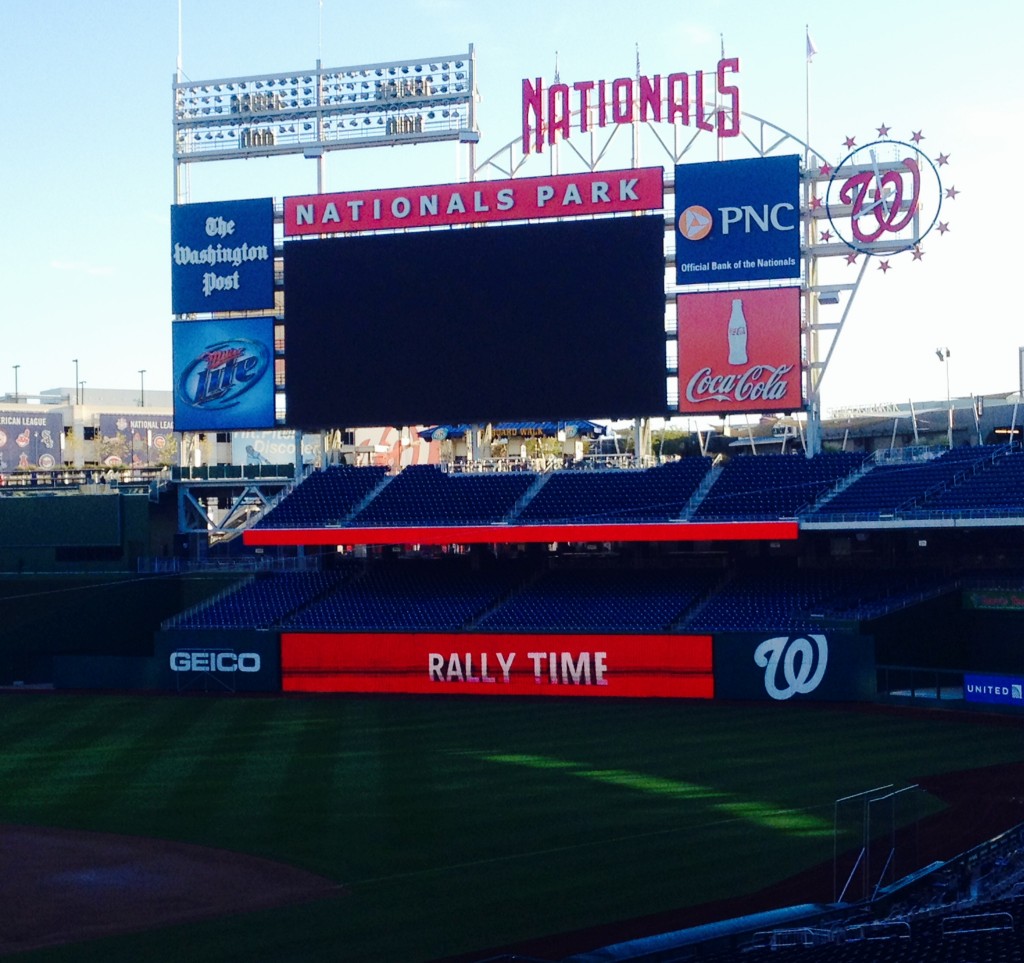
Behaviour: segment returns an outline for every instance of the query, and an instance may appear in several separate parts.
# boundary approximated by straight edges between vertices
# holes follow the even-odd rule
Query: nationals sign
[[[660,210],[664,204],[662,167],[614,171],[413,187],[290,197],[284,199],[284,236],[320,235],[390,229],[427,227],[654,210]]]
[[[479,695],[712,698],[714,694],[712,671],[712,641],[710,636],[504,634],[431,633],[425,634],[339,633],[281,633],[282,691],[323,692],[374,692],[443,695]]]
[[[797,286],[771,289],[737,290],[678,295],[677,299],[679,412],[692,414],[794,411],[802,407],[800,336],[800,290]]]

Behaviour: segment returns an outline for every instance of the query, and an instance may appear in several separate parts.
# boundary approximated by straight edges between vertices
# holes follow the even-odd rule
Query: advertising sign
[[[17,411],[0,412],[0,472],[36,468],[48,470],[60,467],[62,463],[61,442],[63,431],[63,417],[57,413],[29,413]]]
[[[177,322],[172,327],[174,390],[174,430],[219,430],[272,428],[275,421],[274,397],[275,381],[274,364],[274,322],[272,317],[195,322]]]
[[[292,431],[238,431],[231,434],[232,463],[236,465],[284,465],[296,463],[296,433]],[[322,440],[319,434],[300,434],[301,458],[303,464],[314,464],[321,458]]]
[[[795,278],[800,276],[799,186],[800,182],[799,156],[784,156],[677,165],[675,175],[675,227],[677,284],[689,284]]]
[[[282,633],[281,640],[282,690],[297,692],[373,692],[454,695],[713,698],[714,694],[710,636],[663,636],[512,634],[482,634]]]
[[[186,690],[271,692],[280,690],[280,660],[276,634],[243,630],[169,630],[157,634],[154,647],[156,673],[162,688],[174,691]]]
[[[818,633],[752,633],[716,634],[714,638],[715,693],[718,698],[775,701],[870,701],[876,694],[875,668],[872,639],[847,632],[830,632]]]
[[[660,167],[614,171],[430,186],[291,197],[284,198],[284,236],[332,234],[387,229],[438,226],[650,210],[663,208],[663,171]]]
[[[967,702],[1024,706],[1024,677],[964,674],[964,695]]]
[[[99,418],[100,436],[100,461],[110,467],[169,464],[176,450],[175,440],[173,436],[173,419],[167,416],[126,413],[122,414],[101,414]]]
[[[274,308],[273,202],[271,198],[179,205],[171,206],[171,241],[172,314],[187,314]]]
[[[800,290],[796,286],[770,289],[736,290],[678,295],[677,300],[679,412],[691,414],[795,411],[802,406],[800,334]]]

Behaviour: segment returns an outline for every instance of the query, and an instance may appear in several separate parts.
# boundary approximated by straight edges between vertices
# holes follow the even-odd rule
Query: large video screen
[[[285,243],[285,344],[287,420],[291,427],[313,430],[321,427],[465,423],[516,420],[635,417],[666,412],[665,373],[663,216],[645,216],[295,241]]]

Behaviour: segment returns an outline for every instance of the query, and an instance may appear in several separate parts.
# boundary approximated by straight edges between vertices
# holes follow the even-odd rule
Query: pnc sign
[[[677,165],[675,175],[675,222],[677,280],[679,284],[715,283],[800,277],[799,184],[799,157],[793,155],[732,161]]]

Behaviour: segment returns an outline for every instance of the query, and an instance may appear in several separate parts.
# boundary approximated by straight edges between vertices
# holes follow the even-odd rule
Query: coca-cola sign
[[[800,356],[800,290],[796,287],[684,294],[677,297],[679,359],[680,413],[696,414],[791,411],[803,407]]]

